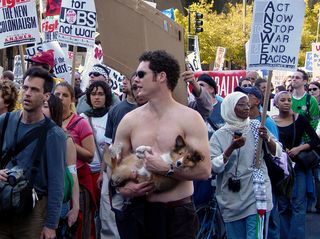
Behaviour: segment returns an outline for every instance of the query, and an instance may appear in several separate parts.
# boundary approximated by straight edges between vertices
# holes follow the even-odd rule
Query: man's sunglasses
[[[135,77],[136,76],[141,79],[142,78],[149,72],[142,71],[138,71],[135,73]],[[150,72],[152,72],[151,70]]]
[[[317,88],[310,88],[308,89],[309,93],[311,91],[315,91],[319,89]]]
[[[89,76],[93,75],[94,77],[98,77],[102,75],[98,72],[91,72]]]

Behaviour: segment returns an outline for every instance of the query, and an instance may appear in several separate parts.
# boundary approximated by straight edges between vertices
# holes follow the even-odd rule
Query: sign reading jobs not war
[[[38,23],[36,9],[36,5],[35,0],[10,0],[5,1],[0,1],[0,48],[4,48],[9,47],[26,44],[35,43],[40,41],[40,35],[38,27]]]
[[[94,47],[95,40],[96,24],[96,14],[95,5],[93,0],[63,0],[60,13],[58,33],[58,38],[59,42],[60,42],[72,45],[81,46],[86,48],[90,47],[90,48]]]
[[[254,2],[253,21],[250,40],[247,67],[250,70],[262,69],[271,70],[286,70],[293,71],[297,68],[299,51],[301,39],[301,33],[303,24],[305,5],[303,0],[257,0]]]

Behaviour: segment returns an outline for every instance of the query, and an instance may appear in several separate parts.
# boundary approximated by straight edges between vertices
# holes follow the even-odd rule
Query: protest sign
[[[25,44],[35,43],[40,41],[40,36],[37,17],[36,6],[35,0],[21,1],[16,0],[14,1],[0,1],[0,48],[3,48],[22,45]]]
[[[30,47],[26,48],[26,54],[28,57],[29,58],[30,58],[35,55],[39,52],[40,52],[44,51],[42,49],[42,44],[37,44],[37,45]]]
[[[201,74],[205,74],[204,73],[209,75],[214,79],[217,84],[218,91],[217,94],[223,97],[224,97],[228,94],[233,92],[235,87],[238,86],[239,79],[246,76],[246,71],[244,70],[231,70],[229,71],[203,71],[195,72],[195,77],[198,78]]]
[[[312,56],[312,52],[306,52],[305,63],[305,71],[310,72],[314,71],[313,70],[313,65],[312,67],[313,63]]]
[[[179,62],[181,71],[185,71],[185,63],[183,29],[181,26],[162,14],[160,11],[151,7],[147,4],[140,0],[95,0],[98,18],[100,38],[104,54],[104,61],[107,65],[120,72],[128,77],[136,70],[139,63],[138,58],[144,52],[150,50],[157,50],[161,49],[165,50],[175,57]],[[187,104],[187,94],[186,85],[183,80],[179,80],[178,84],[173,93],[174,98],[183,104]],[[174,2],[181,4],[181,1],[169,1]],[[165,3],[168,1],[160,1]],[[121,12],[121,17],[118,16]]]
[[[253,22],[251,30],[251,34],[249,48],[249,58],[247,62],[247,67],[249,70],[264,69],[269,70],[280,69],[293,71],[297,68],[298,60],[298,56],[301,40],[301,34],[303,23],[305,8],[305,2],[302,0],[283,0],[279,1],[269,0],[257,0],[254,1]]]
[[[312,43],[312,59],[313,65],[312,63],[313,71],[313,77],[317,77],[320,76],[320,43]]]
[[[63,0],[45,0],[47,1],[46,8],[46,14],[45,14],[48,18],[48,16],[52,16],[59,15],[60,13],[61,1]]]
[[[59,16],[54,16],[52,17],[46,17],[46,18],[42,20],[41,26],[41,30],[43,42],[57,41],[58,30],[59,20]]]
[[[62,79],[70,84],[71,82],[71,76],[68,68],[67,61],[66,57],[58,42],[57,41],[53,41],[51,42],[43,43],[42,45],[43,51],[45,51],[52,50],[54,54],[54,62],[55,64],[53,69],[55,74],[57,78],[61,78]]]
[[[59,20],[58,37],[59,42],[71,45],[77,46],[81,46],[87,48],[94,47],[95,40],[96,24],[96,14],[95,5],[94,1],[78,0],[63,0],[62,2]]]
[[[192,53],[188,54],[186,61],[186,63],[189,69],[193,71],[202,71],[200,59],[199,54],[196,54],[196,52],[190,52]]]
[[[217,49],[215,61],[214,66],[214,70],[222,70],[224,65],[226,50],[226,48],[221,47],[217,47]]]

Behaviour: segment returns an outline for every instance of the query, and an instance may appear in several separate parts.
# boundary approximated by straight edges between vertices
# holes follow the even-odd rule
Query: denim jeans
[[[278,207],[278,196],[275,191],[272,192],[273,204],[273,208],[270,214],[269,223],[268,235],[268,239],[279,239],[280,237],[280,221]]]
[[[295,168],[295,174],[296,172],[295,180],[293,188],[293,194],[291,199],[286,197],[282,196],[278,198],[278,204],[280,219],[280,239],[291,239],[295,238],[300,239],[304,239],[305,237],[306,208],[307,207],[306,190],[306,173],[298,168]]]
[[[257,215],[255,214],[242,219],[236,221],[230,222],[225,223],[226,228],[227,236],[228,239],[256,239],[256,221]],[[265,217],[264,234],[264,238],[268,238],[266,236],[268,233],[268,226],[269,222],[270,212],[268,212]]]

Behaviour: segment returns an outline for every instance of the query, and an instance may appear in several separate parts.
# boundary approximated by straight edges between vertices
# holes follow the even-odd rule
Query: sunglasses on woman
[[[317,88],[310,88],[308,89],[309,93],[311,91],[317,91],[319,89]]]

